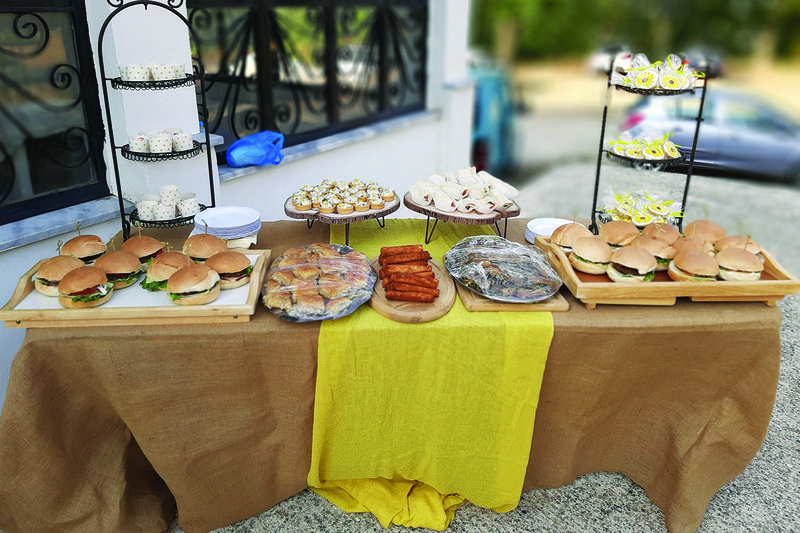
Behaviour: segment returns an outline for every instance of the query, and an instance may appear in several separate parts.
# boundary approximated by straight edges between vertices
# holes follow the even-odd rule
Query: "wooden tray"
[[[514,206],[503,212],[495,211],[485,214],[474,212],[465,213],[457,211],[449,213],[441,211],[430,205],[423,206],[412,201],[410,193],[408,191],[404,196],[403,201],[405,206],[411,210],[439,220],[461,224],[482,225],[489,225],[497,222],[500,220],[518,216],[521,212],[519,207],[515,202]]]
[[[353,213],[345,215],[334,213],[320,213],[318,208],[313,208],[303,211],[297,210],[293,205],[291,197],[287,199],[284,205],[285,214],[291,218],[298,219],[304,219],[312,221],[318,220],[323,223],[328,224],[348,224],[352,222],[381,218],[398,210],[400,205],[399,197],[395,196],[393,200],[386,202],[384,209],[372,209],[362,212],[353,211]]]
[[[770,254],[762,250],[765,267],[760,280],[745,282],[720,281],[716,282],[680,282],[672,281],[665,272],[657,272],[654,281],[642,283],[617,283],[612,281],[605,275],[593,275],[575,271],[561,247],[550,244],[549,238],[537,236],[534,243],[546,253],[552,265],[572,294],[585,304],[587,308],[592,309],[598,304],[659,305],[673,305],[678,297],[688,297],[695,301],[762,301],[771,306],[783,297],[800,291],[800,282],[781,267]]]
[[[455,284],[444,266],[435,260],[429,260],[436,278],[439,282],[439,295],[433,303],[406,302],[402,301],[387,300],[381,279],[376,281],[369,304],[376,312],[395,321],[407,323],[420,323],[433,321],[447,314],[454,303],[456,294]],[[378,256],[371,260],[374,270],[379,271]]]
[[[484,311],[539,312],[561,312],[568,311],[570,307],[569,302],[558,292],[553,296],[545,300],[533,303],[512,303],[495,301],[478,294],[473,291],[456,282],[456,288],[459,296],[467,311],[475,312]]]
[[[250,257],[253,267],[250,283],[241,287],[220,291],[220,296],[212,303],[196,306],[183,306],[172,304],[166,291],[155,293],[147,291],[138,284],[116,291],[108,302],[95,308],[77,309],[67,309],[60,306],[57,298],[47,297],[34,290],[33,279],[39,267],[46,259],[42,259],[21,277],[11,298],[0,310],[0,320],[4,320],[6,327],[13,328],[68,327],[182,324],[247,322],[254,313],[271,254],[270,250],[248,250],[238,250]]]

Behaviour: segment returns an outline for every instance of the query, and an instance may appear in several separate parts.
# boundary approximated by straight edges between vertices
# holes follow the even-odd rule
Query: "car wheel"
[[[640,170],[648,170],[663,171],[666,167],[666,163],[656,163],[648,161],[637,161],[632,163],[633,168]]]

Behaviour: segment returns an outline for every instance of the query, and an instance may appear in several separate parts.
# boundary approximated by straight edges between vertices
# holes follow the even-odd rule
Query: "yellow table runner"
[[[505,513],[518,505],[528,460],[539,391],[553,329],[550,312],[467,312],[457,297],[453,308],[441,319],[421,324],[404,324],[385,318],[365,304],[348,317],[323,322],[320,330],[311,465],[307,479],[310,487],[347,512],[372,512],[386,528],[393,524],[444,530],[464,500]],[[379,254],[380,246],[423,243],[425,220],[386,220],[385,229],[370,221],[350,225],[350,245],[372,258]],[[491,232],[489,227],[439,223],[431,243],[424,248],[440,263],[445,252],[463,237]],[[332,243],[344,243],[344,227],[335,225],[330,228]]]

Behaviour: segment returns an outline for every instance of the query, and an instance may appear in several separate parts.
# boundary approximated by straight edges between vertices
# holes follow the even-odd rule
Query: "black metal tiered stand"
[[[608,71],[606,96],[602,119],[594,188],[590,230],[594,233],[598,233],[597,217],[598,211],[597,206],[601,167],[604,151],[606,124],[611,91],[612,88],[623,91],[645,95],[663,96],[678,95],[684,93],[694,92],[696,88],[682,90],[642,89],[617,85],[611,82],[613,68]],[[693,169],[700,127],[702,120],[708,82],[708,77],[704,77],[701,89],[701,95],[694,136],[692,146],[688,156],[689,162],[684,187],[681,205],[681,209],[685,211],[689,187]],[[683,217],[678,217],[678,229],[682,230]]]
[[[123,80],[119,77],[106,77],[103,42],[106,30],[111,21],[125,10],[136,7],[162,9],[181,20],[186,26],[194,38],[194,31],[186,17],[177,10],[183,5],[183,0],[170,0],[164,4],[150,0],[135,0],[127,3],[123,0],[106,0],[114,9],[104,21],[98,37],[98,51],[100,70],[109,136],[112,149],[112,160],[116,183],[122,229],[124,241],[129,238],[131,226],[155,228],[177,227],[192,224],[195,215],[156,221],[142,220],[135,209],[129,214],[125,213],[118,159],[118,150],[120,156],[128,160],[144,162],[156,162],[168,160],[185,160],[198,156],[205,146],[210,194],[210,208],[215,206],[212,153],[208,129],[203,132],[205,136],[204,142],[194,141],[191,149],[166,153],[148,153],[132,151],[129,145],[117,145],[115,140],[111,109],[109,104],[108,85],[115,90],[128,90],[157,91],[194,86],[201,99],[199,109],[199,120],[205,122],[207,106],[203,75],[203,63],[199,57],[192,57],[193,72],[178,79],[137,81]],[[200,210],[206,210],[209,206],[200,204]]]

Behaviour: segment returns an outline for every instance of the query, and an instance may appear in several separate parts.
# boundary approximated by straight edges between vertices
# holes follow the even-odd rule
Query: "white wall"
[[[304,184],[327,179],[358,177],[375,180],[403,194],[413,182],[425,178],[432,172],[457,169],[469,163],[473,87],[466,82],[465,59],[469,13],[469,0],[430,0],[427,108],[438,112],[434,119],[427,120],[336,149],[273,167],[267,167],[250,175],[222,183],[217,198],[218,205],[242,205],[254,207],[262,213],[263,220],[287,219],[283,211],[283,202],[295,190]],[[195,120],[186,113],[186,105],[193,106],[189,98],[173,106],[149,106],[146,94],[122,99],[118,95],[111,105],[114,112],[115,135],[119,117],[120,134],[153,125],[161,128],[176,125],[190,131]],[[163,180],[179,184],[183,190],[195,189],[198,194],[207,189],[205,157],[197,157],[187,164],[173,162],[156,169],[142,163],[130,164],[124,159],[120,169],[132,178],[131,189],[136,190],[136,183],[147,189],[155,187]],[[0,289],[0,302],[6,303],[14,291],[17,280],[41,258],[54,255],[59,241],[65,241],[75,235],[70,233],[0,253],[0,267],[4,274]],[[141,33],[115,30],[105,54],[107,77],[118,75],[111,68],[114,62],[140,61],[137,53],[141,48]],[[24,330],[2,327],[0,334],[0,398],[4,398],[10,364],[23,339]],[[86,2],[94,49],[101,26],[110,9],[106,2]],[[148,32],[150,40],[162,33],[168,41],[164,46],[182,56],[189,46],[185,32],[174,31]],[[107,241],[121,230],[119,218],[98,225],[82,227],[81,233],[93,233]],[[409,217],[414,215],[403,207],[393,217]],[[111,173],[110,148],[106,147],[106,162]],[[113,189],[113,176],[108,176]],[[149,24],[147,20],[135,24]],[[123,185],[127,196],[128,185]]]

